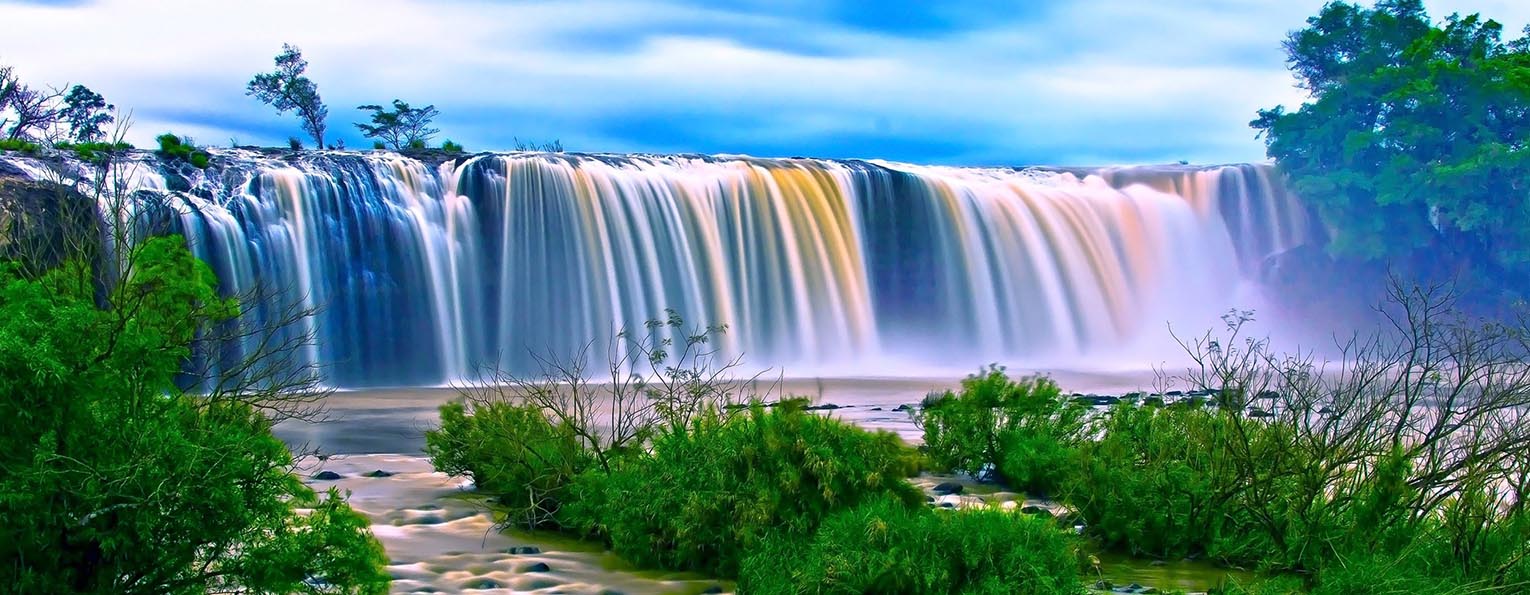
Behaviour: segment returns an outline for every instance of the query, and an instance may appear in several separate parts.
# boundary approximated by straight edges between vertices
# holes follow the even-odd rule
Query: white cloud
[[[769,150],[884,156],[874,139],[849,149],[834,142],[847,134],[872,139],[883,133],[958,147],[930,157],[937,160],[1090,162],[1189,159],[1220,161],[1260,159],[1263,149],[1246,126],[1257,108],[1301,100],[1284,71],[1279,40],[1321,6],[1321,0],[1281,1],[1191,0],[1174,6],[1119,0],[1062,2],[1015,21],[976,26],[939,35],[900,35],[841,26],[828,21],[661,2],[597,0],[510,3],[389,0],[222,2],[106,0],[68,7],[0,3],[0,19],[9,31],[0,57],[31,81],[85,83],[141,115],[133,139],[142,144],[164,129],[195,130],[198,137],[278,144],[298,126],[242,94],[250,74],[267,69],[283,41],[301,46],[331,110],[331,130],[352,137],[353,106],[397,98],[441,108],[447,135],[473,148],[504,145],[509,136],[562,139],[575,149],[734,152]],[[1530,5],[1512,0],[1472,2],[1516,31],[1530,20]],[[673,130],[650,126],[626,132],[612,121],[673,118]],[[1430,4],[1438,14],[1466,8],[1456,1]]]

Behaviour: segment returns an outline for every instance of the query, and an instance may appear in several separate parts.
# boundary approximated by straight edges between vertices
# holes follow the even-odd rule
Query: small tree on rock
[[[371,124],[357,123],[356,127],[367,137],[377,139],[396,150],[425,146],[433,135],[439,133],[439,129],[430,127],[431,121],[440,114],[433,105],[427,105],[422,108],[414,108],[407,103],[396,98],[392,102],[393,110],[387,110],[382,106],[373,104],[358,106],[358,110],[371,110]]]
[[[324,137],[326,127],[327,107],[323,104],[315,84],[304,74],[308,64],[302,56],[300,49],[289,44],[284,44],[282,53],[275,57],[276,71],[254,75],[247,86],[247,95],[252,95],[261,101],[274,107],[281,113],[296,111],[301,121],[303,129],[313,138],[317,147],[321,150],[325,148]]]
[[[63,119],[68,123],[70,136],[76,142],[94,142],[105,136],[103,128],[115,120],[111,112],[115,106],[106,103],[103,96],[82,85],[74,85],[64,99],[64,106],[61,113]]]

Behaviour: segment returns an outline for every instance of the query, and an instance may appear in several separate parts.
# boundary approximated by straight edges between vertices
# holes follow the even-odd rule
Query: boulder
[[[538,562],[522,567],[519,572],[526,573],[533,573],[531,572],[541,573],[550,572],[551,570],[550,566],[542,562]]]
[[[935,486],[932,490],[936,495],[962,494],[964,488],[961,484],[952,482],[944,482]]]
[[[317,473],[312,476],[313,480],[330,481],[342,479],[342,476],[334,471],[326,470]]]

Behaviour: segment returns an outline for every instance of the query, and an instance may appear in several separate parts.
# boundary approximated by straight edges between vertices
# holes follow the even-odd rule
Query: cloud
[[[285,41],[301,46],[331,111],[330,132],[358,147],[355,105],[399,98],[440,108],[442,134],[473,148],[508,148],[512,139],[560,140],[575,150],[732,153],[880,158],[958,164],[1097,163],[1260,160],[1264,151],[1246,125],[1258,108],[1302,100],[1285,71],[1279,41],[1321,7],[1321,0],[1188,0],[1172,6],[1123,0],[1036,2],[859,3],[830,0],[748,1],[726,5],[698,0],[584,0],[512,2],[395,0],[237,3],[100,1],[0,3],[0,21],[11,24],[1,58],[29,81],[85,83],[136,114],[135,141],[145,145],[158,132],[189,130],[214,145],[229,138],[275,145],[300,132],[296,123],[243,95],[250,75],[271,68],[271,58]],[[1474,2],[1516,32],[1530,17],[1530,7],[1513,0]],[[1431,3],[1437,15],[1464,8],[1464,1]]]

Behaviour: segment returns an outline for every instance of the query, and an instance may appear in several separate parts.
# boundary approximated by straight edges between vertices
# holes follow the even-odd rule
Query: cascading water
[[[792,372],[912,373],[913,367],[967,369],[986,361],[1082,361],[1159,334],[1165,321],[1214,319],[1232,300],[1235,285],[1256,277],[1264,257],[1308,241],[1310,225],[1303,207],[1284,191],[1267,166],[1009,170],[930,167],[881,162],[715,157],[534,154],[485,155],[432,167],[397,155],[328,153],[283,161],[233,156],[244,163],[223,176],[238,182],[173,195],[180,230],[217,273],[227,294],[275,287],[277,300],[319,309],[301,328],[319,339],[303,356],[337,386],[431,385],[468,377],[482,363],[525,371],[532,363],[527,351],[564,353],[673,309],[692,323],[727,324],[723,351]],[[271,316],[275,305],[245,315]]]

